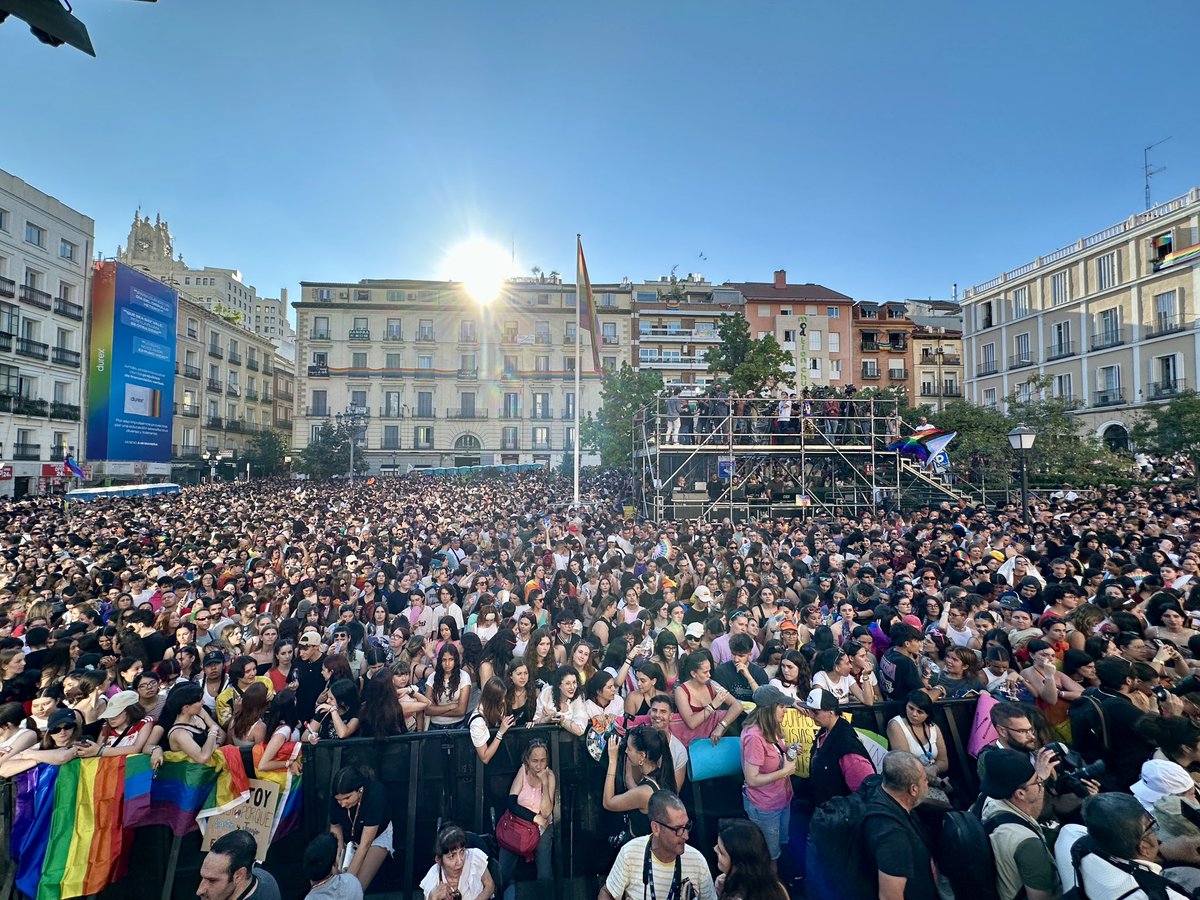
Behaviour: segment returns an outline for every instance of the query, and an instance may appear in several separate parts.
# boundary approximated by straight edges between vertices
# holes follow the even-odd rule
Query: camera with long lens
[[[1101,781],[1107,773],[1107,768],[1103,759],[1089,764],[1077,753],[1060,742],[1047,744],[1058,764],[1053,782],[1047,788],[1057,795],[1073,794],[1081,798],[1086,798],[1091,793],[1083,782],[1086,780]]]

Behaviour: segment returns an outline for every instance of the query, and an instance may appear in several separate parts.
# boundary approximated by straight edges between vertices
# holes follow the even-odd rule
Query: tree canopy
[[[767,334],[760,338],[751,338],[749,323],[745,316],[739,313],[722,317],[718,324],[719,345],[707,349],[704,359],[710,374],[727,377],[732,389],[741,393],[757,390],[772,377],[781,382],[792,380],[792,376],[784,371],[784,366],[793,364],[792,354],[781,347],[773,334]]]
[[[620,369],[605,369],[601,389],[601,408],[594,417],[581,423],[581,448],[594,449],[600,453],[602,465],[622,467],[630,463],[634,412],[652,402],[665,385],[658,371],[646,369],[636,373],[627,362],[622,362]]]
[[[294,463],[296,470],[315,479],[328,478],[337,475],[348,475],[350,468],[350,430],[343,426],[337,426],[327,421],[321,425],[316,436],[297,456]],[[369,468],[365,455],[360,453],[354,456],[355,473],[365,473]]]
[[[288,453],[288,437],[281,432],[273,429],[267,429],[255,434],[245,449],[242,460],[251,464],[251,472],[265,476],[277,474],[284,469],[284,459]]]
[[[1148,452],[1165,455],[1182,454],[1192,462],[1197,475],[1197,484],[1200,485],[1200,396],[1194,389],[1181,392],[1166,403],[1147,408],[1142,412],[1131,431],[1131,438],[1135,446]]]

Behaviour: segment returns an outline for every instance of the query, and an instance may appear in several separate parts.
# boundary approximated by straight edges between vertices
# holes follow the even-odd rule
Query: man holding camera
[[[1060,895],[1057,871],[1039,820],[1046,803],[1046,782],[1053,769],[1053,750],[1042,747],[1033,763],[1026,753],[1007,749],[996,749],[981,757],[982,789],[987,799],[982,808],[982,820],[990,841],[996,866],[996,889],[1001,900],[1013,900],[1020,895],[1032,900],[1052,900]]]

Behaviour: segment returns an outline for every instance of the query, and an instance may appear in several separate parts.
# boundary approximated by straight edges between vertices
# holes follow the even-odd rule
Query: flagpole
[[[581,442],[580,423],[581,395],[581,331],[582,273],[580,269],[581,243],[581,236],[577,233],[576,319],[574,431],[573,453],[574,469],[573,504],[578,515],[580,500],[580,446]],[[593,334],[591,340],[596,340]]]

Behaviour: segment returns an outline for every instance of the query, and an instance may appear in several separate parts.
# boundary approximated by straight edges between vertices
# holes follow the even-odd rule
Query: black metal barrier
[[[532,865],[518,864],[517,897],[591,898],[595,897],[616,853],[607,838],[621,830],[622,818],[602,810],[602,791],[608,756],[593,762],[582,740],[555,726],[508,731],[495,756],[486,766],[479,760],[466,730],[424,732],[382,739],[331,740],[304,747],[303,816],[300,829],[272,846],[264,867],[278,878],[284,897],[301,896],[306,888],[299,863],[308,840],[328,828],[333,775],[350,763],[368,765],[391,798],[395,857],[384,863],[371,888],[371,896],[420,897],[417,884],[433,862],[433,843],[438,824],[452,820],[477,835],[492,835],[528,742],[536,738],[546,742],[559,788],[553,820],[553,882],[536,882]],[[198,833],[174,840],[164,826],[137,828],[129,876],[100,895],[125,900],[194,897],[202,858]],[[693,783],[690,777],[682,796],[698,825],[689,841],[715,864],[712,854],[720,819],[742,815],[741,776],[734,775]],[[950,763],[948,777],[968,804],[979,790],[974,761],[965,754],[976,710],[974,699],[937,703],[934,717],[945,737]],[[13,896],[13,864],[9,855],[14,794],[11,781],[0,779],[0,900]],[[854,725],[886,736],[886,724],[894,715],[903,715],[903,703],[886,703],[872,707],[848,706]],[[802,789],[797,798],[801,820],[806,822]]]

